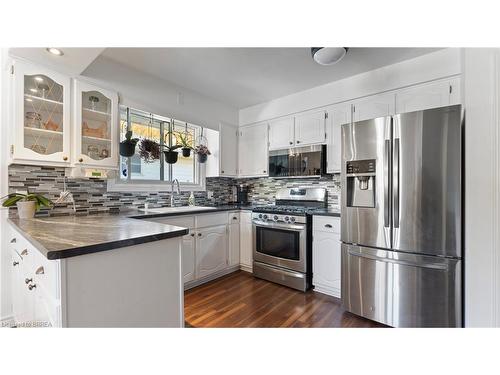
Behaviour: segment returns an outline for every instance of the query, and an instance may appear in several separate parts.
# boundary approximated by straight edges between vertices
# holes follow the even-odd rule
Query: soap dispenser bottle
[[[188,199],[188,205],[190,206],[194,206],[195,204],[195,199],[193,191],[192,192],[191,190],[190,195]]]

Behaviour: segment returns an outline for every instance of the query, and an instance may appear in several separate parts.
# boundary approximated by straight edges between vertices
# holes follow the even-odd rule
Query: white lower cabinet
[[[228,262],[228,266],[236,266],[240,264],[240,222],[239,218],[240,214],[238,213],[234,213],[229,215],[229,242],[228,255],[229,253]]]
[[[196,236],[196,270],[198,278],[202,278],[224,269],[227,265],[227,225],[219,225],[221,226],[210,227],[199,230]]]
[[[191,281],[195,279],[195,235],[194,231],[190,230],[190,233],[182,237],[182,266],[183,282],[185,283]]]
[[[251,211],[241,211],[240,216],[240,263],[241,269],[246,270],[244,271],[252,272],[253,266],[253,239],[252,226]]]
[[[313,284],[316,291],[339,298],[341,297],[341,254],[340,231],[340,218],[336,217],[322,216],[313,216]]]

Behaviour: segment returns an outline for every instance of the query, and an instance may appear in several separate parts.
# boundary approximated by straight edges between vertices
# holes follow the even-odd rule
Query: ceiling
[[[237,108],[243,108],[371,70],[436,51],[438,48],[350,48],[343,60],[332,66],[321,66],[312,60],[309,48],[106,48],[102,55],[124,65],[187,88]]]

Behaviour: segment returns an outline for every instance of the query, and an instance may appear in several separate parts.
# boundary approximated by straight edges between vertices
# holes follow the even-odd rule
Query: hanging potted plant
[[[188,157],[189,157],[193,148],[188,138],[189,134],[187,133],[183,134],[179,134],[178,136],[179,140],[179,145],[181,146],[182,152],[182,156],[187,158]]]
[[[169,164],[174,164],[177,162],[178,158],[178,154],[177,149],[183,147],[180,145],[168,146],[164,145],[163,148],[164,148],[163,152],[165,157],[165,161]]]
[[[33,218],[35,214],[39,210],[44,207],[49,208],[52,206],[52,202],[47,198],[40,194],[30,193],[28,192],[27,194],[15,193],[10,194],[2,199],[5,201],[2,204],[3,207],[12,207],[15,205],[17,206],[18,214],[19,218],[24,219]]]
[[[151,163],[160,158],[160,144],[152,139],[144,138],[139,141],[139,156],[147,163]]]
[[[132,138],[132,131],[128,130],[125,135],[125,140],[121,141],[120,143],[119,152],[121,156],[126,157],[130,157],[134,155],[135,153],[135,149],[136,145],[139,140],[138,138]]]
[[[195,153],[197,154],[199,163],[205,163],[207,160],[208,155],[212,155],[211,154],[207,146],[203,144],[199,144],[201,145],[196,146],[194,150]]]

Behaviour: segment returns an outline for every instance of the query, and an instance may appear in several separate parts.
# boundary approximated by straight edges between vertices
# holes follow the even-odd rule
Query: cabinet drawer
[[[33,261],[31,266],[32,268],[31,272],[35,284],[42,289],[54,300],[60,300],[60,285],[59,281],[60,275],[60,260],[49,260],[35,249],[31,249],[34,253]]]
[[[328,233],[340,234],[340,217],[323,216],[313,216],[313,231],[330,232]]]
[[[240,213],[238,212],[230,212],[228,215],[228,223],[231,224],[239,223],[240,221]]]
[[[153,221],[158,223],[177,226],[187,228],[194,228],[195,224],[194,223],[194,217],[192,216],[178,216],[174,217],[169,217],[150,219],[145,219],[148,221]]]
[[[225,225],[228,223],[228,216],[226,212],[222,212],[220,213],[209,214],[201,215],[196,215],[196,220],[195,220],[197,228],[201,228],[210,226]]]

